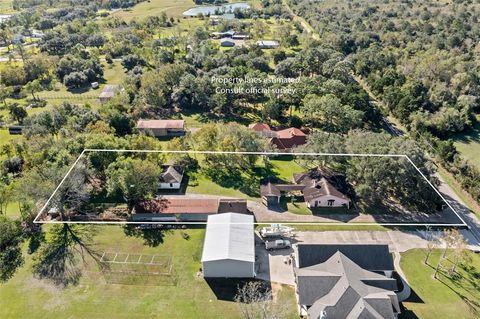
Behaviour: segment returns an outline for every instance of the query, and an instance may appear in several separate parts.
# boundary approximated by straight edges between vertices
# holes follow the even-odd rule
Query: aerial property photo
[[[17,318],[302,319],[409,318],[432,319],[480,318],[480,33],[478,1],[308,0],[0,0],[0,318]]]

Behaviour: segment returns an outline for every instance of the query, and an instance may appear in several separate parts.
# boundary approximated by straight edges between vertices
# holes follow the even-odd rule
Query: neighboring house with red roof
[[[156,137],[181,136],[185,134],[185,120],[139,120],[136,127],[139,132],[146,133],[150,132]]]
[[[305,144],[307,139],[307,135],[306,131],[296,128],[292,127],[285,129],[276,131],[271,129],[270,125],[263,123],[254,123],[249,125],[249,128],[253,130],[258,134],[262,136],[266,137],[270,139],[270,144],[274,145],[278,149],[284,151],[291,151],[294,147]]]

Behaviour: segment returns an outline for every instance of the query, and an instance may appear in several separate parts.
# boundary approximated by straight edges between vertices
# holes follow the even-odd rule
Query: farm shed
[[[251,278],[255,276],[255,270],[254,219],[253,215],[248,215],[233,213],[224,213],[226,214],[212,215],[208,217],[206,232],[202,257],[202,265],[204,277],[237,278]]]

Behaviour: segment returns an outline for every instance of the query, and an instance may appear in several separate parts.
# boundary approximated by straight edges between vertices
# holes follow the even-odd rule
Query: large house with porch
[[[267,207],[280,205],[281,197],[287,195],[293,195],[297,193],[302,195],[308,208],[327,207],[345,207],[349,208],[351,204],[351,198],[346,194],[351,193],[349,185],[346,181],[345,176],[334,172],[326,168],[316,168],[300,174],[294,174],[293,179],[294,183],[277,182],[270,180],[264,181],[260,187],[262,201]]]

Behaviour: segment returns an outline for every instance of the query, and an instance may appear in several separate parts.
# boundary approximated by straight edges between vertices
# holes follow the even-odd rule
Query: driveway
[[[267,251],[263,242],[257,235],[256,237],[255,251],[256,257],[256,268],[257,278],[264,280],[283,284],[294,285],[294,274],[292,265],[286,262],[294,251],[291,249],[284,249],[271,251]]]
[[[388,244],[392,252],[404,252],[411,249],[418,248],[427,248],[428,241],[434,238],[439,238],[441,235],[441,231],[399,231],[393,230],[391,231],[325,231],[317,232],[313,231],[295,232],[294,237],[295,241],[299,243],[338,244],[346,243],[357,244]],[[479,243],[474,238],[470,238],[469,248],[474,249],[479,249]],[[468,231],[463,231],[465,238]],[[439,246],[443,247],[443,243]]]

